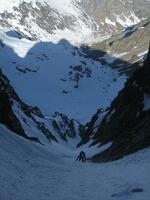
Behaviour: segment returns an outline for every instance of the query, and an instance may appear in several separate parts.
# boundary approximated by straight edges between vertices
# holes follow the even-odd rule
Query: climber
[[[80,161],[85,162],[86,160],[86,156],[84,151],[81,151],[77,158],[76,159],[77,162],[79,159],[79,163]]]

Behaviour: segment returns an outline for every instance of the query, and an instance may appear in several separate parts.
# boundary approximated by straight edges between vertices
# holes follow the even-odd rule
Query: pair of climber
[[[79,161],[84,162],[86,161],[86,156],[84,151],[81,151],[77,157],[76,160],[77,161],[81,162]]]

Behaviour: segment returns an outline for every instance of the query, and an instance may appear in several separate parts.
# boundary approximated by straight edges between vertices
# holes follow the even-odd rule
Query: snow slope
[[[7,75],[16,91],[23,101],[30,105],[38,106],[42,110],[44,114],[50,117],[57,111],[62,113],[83,123],[87,122],[95,111],[100,107],[105,108],[109,106],[114,97],[117,95],[118,91],[122,89],[126,80],[125,76],[120,76],[118,71],[111,68],[91,59],[79,48],[72,46],[67,40],[62,40],[55,44],[46,42],[35,42],[10,36],[7,35],[11,34],[0,31],[0,38],[3,45],[0,46],[1,52],[0,50],[1,67],[4,73]]]
[[[105,199],[110,200],[114,199],[125,200],[148,200],[150,195],[149,185],[150,183],[149,177],[150,173],[149,168],[150,168],[149,149],[145,150],[116,162],[101,164],[95,164],[87,162],[84,164],[75,162],[75,157],[78,152],[71,149],[70,150],[58,145],[51,146],[49,150],[46,147],[33,143],[27,141],[14,135],[3,127],[0,127],[0,158],[1,162],[0,169],[0,199],[7,200],[33,200],[42,199],[47,200],[51,199],[56,200],[96,200]],[[142,189],[144,192],[135,192],[137,188]]]

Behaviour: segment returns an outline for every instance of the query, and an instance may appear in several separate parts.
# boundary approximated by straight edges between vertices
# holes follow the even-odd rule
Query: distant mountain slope
[[[104,51],[108,54],[114,56],[114,58],[117,57],[121,59],[119,60],[123,60],[128,63],[129,63],[129,65],[125,65],[115,59],[110,63],[106,61],[106,63],[105,63],[104,59],[108,56],[107,55],[100,58],[99,59],[101,63],[107,64],[113,68],[119,69],[121,73],[125,73],[130,74],[134,71],[136,67],[138,67],[137,63],[142,66],[144,60],[144,56],[147,54],[149,45],[150,25],[150,17],[148,17],[148,18],[139,23],[138,24],[131,27],[126,28],[124,31],[117,34],[102,42],[97,42],[92,45],[93,49]],[[134,66],[132,65],[135,64]]]
[[[125,0],[81,0],[81,2],[84,8],[89,15],[93,17],[99,26],[99,32],[106,33],[113,33],[136,24],[150,16],[149,9],[150,11],[150,1],[148,0],[129,0],[131,1]]]
[[[80,8],[79,4],[79,0],[56,0],[58,1],[50,0],[45,1],[43,0],[33,0],[35,1],[28,0],[22,1],[24,0],[13,0],[15,1],[7,0],[8,1],[2,0],[0,10],[0,27],[6,30],[14,30],[18,31],[22,35],[32,40],[36,40],[38,39],[47,41],[54,41],[58,42],[62,38],[66,39],[72,42],[79,42],[83,39],[84,35],[91,35],[92,31],[96,29],[96,24],[92,18],[88,16],[84,10]]]

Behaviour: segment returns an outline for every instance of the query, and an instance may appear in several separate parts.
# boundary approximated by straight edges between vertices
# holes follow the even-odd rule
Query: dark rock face
[[[5,125],[11,130],[24,137],[27,137],[19,121],[15,115],[12,109],[12,106],[13,102],[10,96],[11,94],[13,98],[18,98],[15,93],[13,89],[9,84],[9,82],[7,78],[3,75],[2,71],[0,71],[0,123],[4,124]]]
[[[100,154],[93,157],[93,161],[106,161],[118,159],[124,156],[135,152],[146,147],[150,146],[150,109],[144,109],[145,96],[150,100],[150,50],[148,55],[143,67],[139,68],[131,77],[127,82],[124,89],[120,92],[117,98],[113,101],[109,111],[102,121],[99,127],[97,132],[94,137],[95,144],[98,143],[105,144],[112,141],[112,145],[106,150]]]
[[[97,129],[97,125],[96,124],[103,112],[103,110],[102,109],[98,109],[96,113],[95,113],[91,119],[91,121],[85,125],[82,129],[81,136],[81,140],[77,146],[78,147],[79,147],[89,142],[91,137],[94,135]]]
[[[73,119],[70,119],[69,117],[62,113],[56,112],[55,113],[52,120],[52,126],[54,130],[60,137],[62,139],[67,142],[69,138],[73,138],[72,139],[77,137],[78,136],[77,133],[78,133],[80,137],[82,133],[82,131],[84,127],[81,123]]]

